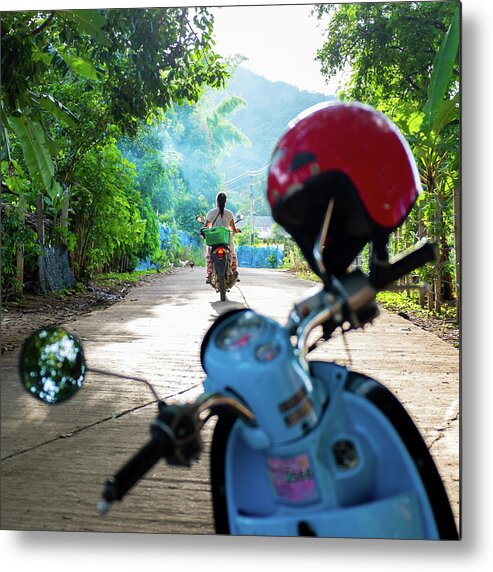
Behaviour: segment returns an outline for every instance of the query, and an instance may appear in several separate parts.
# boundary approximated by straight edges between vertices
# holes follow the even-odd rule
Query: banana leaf
[[[101,77],[101,72],[98,71],[92,62],[72,53],[68,49],[58,50],[59,54],[72,71],[77,74],[92,80],[99,80]]]
[[[57,118],[72,127],[75,127],[79,121],[77,117],[66,107],[58,100],[51,95],[47,94],[42,94],[39,100],[39,105],[48,111]]]
[[[433,62],[433,67],[428,90],[428,97],[423,109],[427,118],[427,125],[431,128],[434,124],[436,115],[445,96],[452,77],[454,64],[456,60],[459,47],[460,33],[460,12],[458,8],[454,14],[452,21]]]
[[[448,124],[453,121],[459,118],[459,110],[458,106],[459,100],[459,92],[453,98],[449,100],[443,101],[435,113],[434,118],[433,129],[435,133],[440,133],[443,128]]]
[[[40,123],[32,121],[23,115],[18,116],[9,116],[8,121],[11,126],[21,145],[24,159],[32,179],[36,183],[46,191],[50,191],[53,184],[54,170],[55,170],[53,161],[49,151],[44,131]]]
[[[106,34],[101,29],[107,22],[104,16],[93,10],[65,10],[58,13],[65,19],[73,22],[78,25],[79,29],[85,32],[98,42],[106,46],[110,46],[110,42]]]

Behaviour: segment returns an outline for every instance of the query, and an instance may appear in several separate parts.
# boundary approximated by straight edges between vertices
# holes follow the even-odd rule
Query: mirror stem
[[[329,283],[329,279],[323,259],[323,253],[334,206],[334,199],[332,198],[329,203],[327,209],[322,227],[318,238],[313,249],[313,255],[316,266],[320,276],[327,287]]]
[[[156,391],[150,382],[142,378],[132,377],[133,376],[122,375],[107,371],[93,368],[88,366],[87,371],[120,379],[130,380],[140,382],[146,384],[156,399],[157,401],[161,401]]]

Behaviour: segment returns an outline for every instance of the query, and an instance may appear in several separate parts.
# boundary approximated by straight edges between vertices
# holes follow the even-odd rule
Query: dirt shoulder
[[[460,329],[454,320],[446,317],[434,316],[429,316],[427,317],[415,315],[409,312],[397,312],[397,314],[409,320],[422,329],[433,333],[446,342],[459,349],[460,341]],[[393,311],[389,308],[386,308],[390,311]]]
[[[1,308],[1,353],[13,350],[21,345],[24,339],[37,329],[44,326],[53,326],[63,324],[75,319],[79,316],[108,307],[124,299],[133,288],[138,288],[159,280],[165,280],[168,275],[179,271],[182,269],[173,269],[164,273],[147,275],[142,276],[139,282],[124,281],[120,280],[106,285],[100,283],[92,282],[81,292],[61,296],[55,293],[45,295],[25,294],[21,299],[3,301]],[[415,315],[410,312],[394,312],[422,329],[433,333],[454,347],[459,347],[460,336],[458,326],[451,320],[445,317]]]

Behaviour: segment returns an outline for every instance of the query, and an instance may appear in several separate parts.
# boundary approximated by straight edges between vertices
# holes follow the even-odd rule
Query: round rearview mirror
[[[27,392],[46,403],[53,404],[63,401],[69,398],[81,388],[87,367],[81,342],[73,335],[59,327],[41,328],[25,340],[22,347],[19,360],[19,370],[22,385]]]

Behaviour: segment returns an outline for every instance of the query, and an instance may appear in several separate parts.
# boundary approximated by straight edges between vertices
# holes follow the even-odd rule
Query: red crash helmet
[[[421,188],[417,167],[411,151],[401,132],[386,116],[370,107],[359,103],[325,103],[307,109],[292,121],[288,130],[282,137],[273,153],[267,182],[267,196],[274,219],[290,233],[313,268],[313,247],[319,235],[330,199],[334,199],[333,211],[322,259],[328,272],[336,275],[344,272],[367,242],[377,239],[387,241],[389,234],[403,222],[416,200]]]

